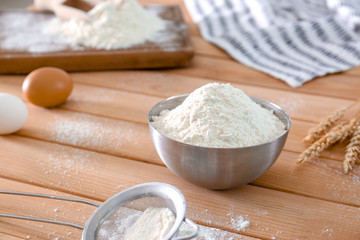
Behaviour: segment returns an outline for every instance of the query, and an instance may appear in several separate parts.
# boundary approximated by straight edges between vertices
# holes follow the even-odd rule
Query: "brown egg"
[[[32,103],[38,106],[45,107],[54,107],[59,105],[65,102],[71,93],[73,86],[73,82],[71,78],[68,73],[61,69],[53,67],[43,67],[35,70],[28,74],[25,79],[22,86],[22,91],[25,98]]]

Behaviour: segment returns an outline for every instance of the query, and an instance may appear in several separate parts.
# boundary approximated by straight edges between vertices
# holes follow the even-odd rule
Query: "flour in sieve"
[[[124,207],[117,210],[109,216],[106,220],[102,221],[96,236],[96,240],[126,240],[125,235],[134,224],[141,215],[144,215],[145,212],[140,211]],[[241,239],[242,235],[230,232],[224,231],[220,229],[214,228],[198,225],[199,229],[197,236],[191,240],[230,240]],[[182,237],[186,236],[194,232],[193,226],[183,221],[178,233],[178,237]],[[141,235],[140,239],[150,239],[149,237],[145,238]],[[158,208],[158,210],[165,211],[164,208]],[[206,221],[207,218],[200,218]]]
[[[110,0],[98,3],[88,14],[90,21],[86,21],[79,19],[71,19],[67,21],[63,21],[56,19],[43,31],[48,34],[64,36],[73,44],[81,44],[89,47],[93,47],[99,49],[113,49],[124,48],[143,43],[157,32],[165,28],[165,21],[152,12],[146,10],[135,0]]]
[[[270,111],[262,107],[253,101],[241,90],[233,87],[229,84],[210,83],[196,90],[188,96],[182,104],[172,110],[165,110],[160,113],[160,116],[154,117],[152,123],[153,127],[170,138],[183,142],[194,145],[209,147],[215,147],[226,148],[250,146],[263,143],[271,140],[283,134],[285,130],[284,124]]]
[[[175,221],[175,217],[172,211],[167,208],[162,208],[150,207],[145,210],[132,226],[128,229],[125,235],[124,240],[141,240],[145,239],[152,240],[159,240],[163,239],[172,227]]]
[[[163,239],[172,227],[174,225],[175,219],[174,213],[168,208],[164,207],[149,207],[143,212],[128,208],[122,207],[112,214],[109,219],[102,222],[97,235],[96,239],[101,240],[141,240],[145,239],[150,240],[159,240]]]

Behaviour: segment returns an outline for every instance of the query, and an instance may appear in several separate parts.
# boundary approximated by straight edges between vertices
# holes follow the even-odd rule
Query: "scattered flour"
[[[200,225],[198,225],[199,228],[197,236],[191,240],[235,240],[242,239],[242,238],[249,239],[247,238],[242,235],[230,232],[224,231],[220,229],[208,227]],[[193,228],[188,224],[187,223],[183,223],[180,228],[178,236],[181,237],[187,236],[189,234],[193,232]]]
[[[50,140],[75,146],[94,149],[101,151],[113,152],[113,149],[120,148],[129,144],[133,144],[138,145],[139,143],[137,139],[143,139],[146,133],[138,133],[134,124],[128,122],[104,118],[81,113],[58,114],[54,113],[53,114],[54,119],[47,125],[47,131],[50,132],[49,139]]]
[[[187,97],[183,103],[174,109],[162,111],[158,117],[154,117],[152,124],[159,131],[171,138],[179,141],[199,146],[227,148],[249,146],[263,143],[271,140],[281,135],[284,131],[285,127],[281,121],[270,111],[257,104],[241,90],[233,87],[229,84],[210,83],[196,90]]]
[[[240,215],[235,217],[233,213],[229,213],[226,215],[230,216],[231,220],[231,223],[234,228],[238,231],[243,231],[247,228],[250,227],[250,221],[245,219],[245,217]]]
[[[264,215],[268,215],[268,211],[266,210],[260,209],[256,209],[256,213],[259,215],[266,216]]]
[[[47,34],[64,36],[73,44],[82,44],[89,47],[93,47],[99,49],[115,49],[124,48],[143,43],[151,37],[155,33],[165,28],[165,21],[160,18],[155,14],[146,10],[135,0],[109,0],[97,4],[92,10],[87,13],[89,17],[90,21],[86,21],[79,19],[71,19],[67,21],[62,21],[58,19],[54,19],[52,23],[43,31]]]
[[[243,231],[244,230],[250,226],[250,221],[244,220],[246,219],[242,216],[239,216],[235,218],[231,218],[231,222],[234,227],[239,231]]]

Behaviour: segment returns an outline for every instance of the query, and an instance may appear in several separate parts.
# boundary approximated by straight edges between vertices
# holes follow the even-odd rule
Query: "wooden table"
[[[360,67],[342,73],[329,75],[312,81],[297,89],[291,88],[279,80],[245,66],[233,60],[221,50],[203,40],[180,0],[171,0],[165,4],[181,4],[195,46],[196,54],[189,67],[179,69],[146,71],[116,71],[71,73],[75,86],[72,94],[67,103],[58,108],[46,109],[26,103],[29,110],[29,117],[24,127],[15,134],[0,137],[0,189],[32,192],[77,197],[102,202],[117,192],[140,183],[156,181],[169,183],[180,189],[186,197],[188,207],[187,216],[199,224],[213,229],[202,227],[205,232],[213,231],[214,236],[207,235],[209,239],[360,239],[360,168],[358,164],[350,174],[342,173],[343,144],[325,153],[319,158],[300,165],[296,164],[297,156],[307,147],[301,141],[308,129],[325,116],[342,107],[348,107],[352,113],[360,109]],[[293,121],[291,130],[284,150],[273,166],[262,176],[248,185],[235,189],[223,191],[208,190],[191,184],[179,178],[164,166],[154,149],[147,125],[147,113],[154,104],[167,97],[190,92],[203,85],[214,81],[224,83],[230,83],[248,94],[264,98],[281,106],[289,113]],[[83,225],[95,209],[86,205],[53,200],[5,195],[0,195],[0,212],[68,221]],[[82,235],[80,230],[66,226],[6,218],[0,218],[0,239],[79,239]],[[24,76],[2,75],[0,79],[0,92],[7,92],[22,98],[21,87]],[[250,226],[239,232],[236,222],[241,217],[250,222]],[[164,0],[153,1],[149,3],[164,3]]]

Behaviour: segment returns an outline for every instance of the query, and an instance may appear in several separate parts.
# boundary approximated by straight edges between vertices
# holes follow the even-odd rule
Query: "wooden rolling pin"
[[[92,9],[95,5],[102,0],[34,0],[34,4],[27,9],[33,11],[38,11],[42,12],[45,11],[49,11],[54,12],[56,16],[64,20],[68,20],[72,18],[76,18],[84,20],[89,20],[89,16],[85,13]]]

